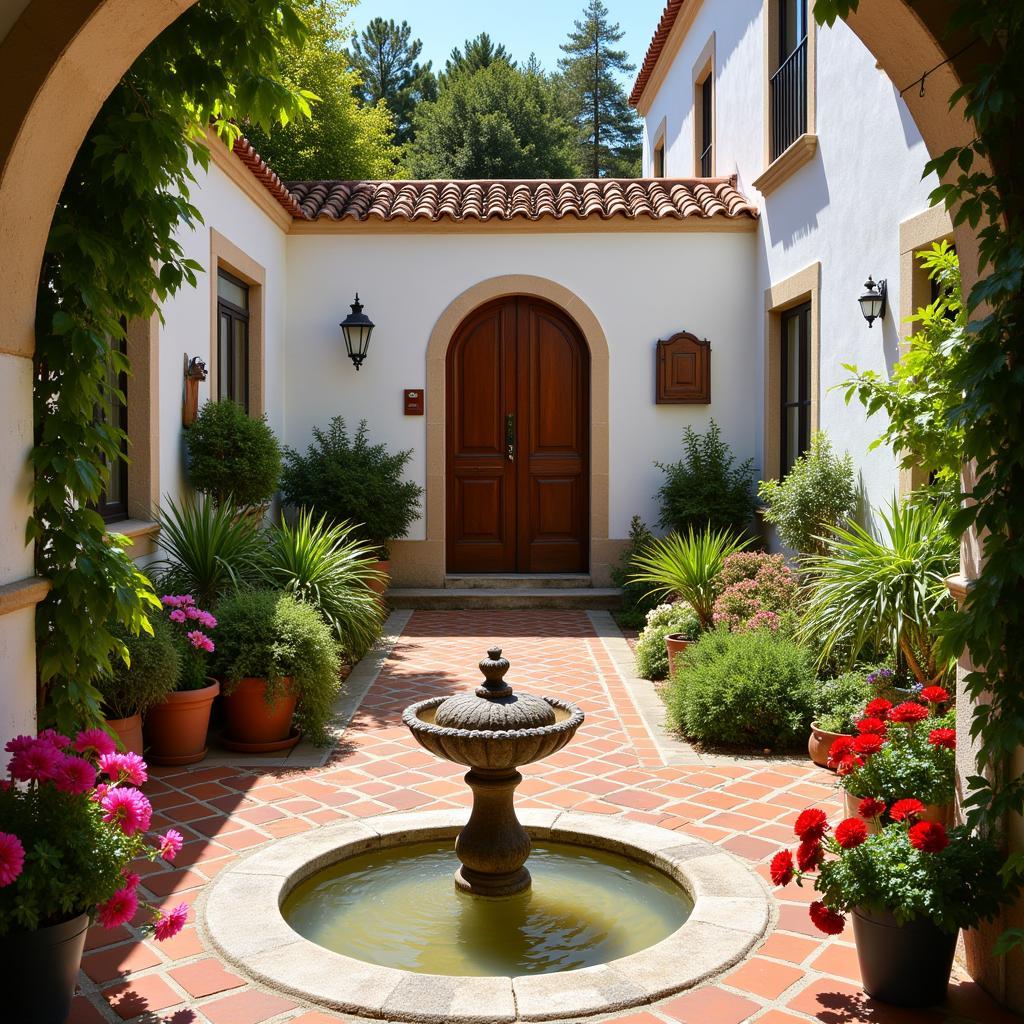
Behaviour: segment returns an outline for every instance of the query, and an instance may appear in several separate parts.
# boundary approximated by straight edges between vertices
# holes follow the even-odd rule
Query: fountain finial
[[[502,648],[496,646],[488,649],[488,657],[479,663],[479,668],[485,678],[485,682],[475,690],[477,696],[489,699],[498,699],[510,696],[513,692],[512,687],[503,680],[510,667],[508,659],[502,657]]]

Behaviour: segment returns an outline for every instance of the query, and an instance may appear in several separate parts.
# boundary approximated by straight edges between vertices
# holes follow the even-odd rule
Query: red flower
[[[923,803],[916,799],[910,798],[900,800],[894,803],[890,809],[890,817],[895,821],[901,821],[907,819],[915,819],[926,810]]]
[[[955,750],[956,746],[956,733],[954,729],[944,728],[938,728],[931,731],[928,738],[930,744],[937,746]]]
[[[854,755],[847,755],[840,759],[835,768],[838,775],[843,776],[848,775],[857,768],[862,766],[864,763],[863,759]]]
[[[865,715],[885,720],[893,706],[892,702],[881,698],[876,698],[868,703],[865,708]]]
[[[950,701],[950,695],[946,689],[940,686],[930,686],[923,689],[920,694],[921,698],[931,704],[942,704]]]
[[[773,883],[777,886],[787,886],[794,876],[793,854],[788,850],[782,850],[773,857],[770,866],[770,875]]]
[[[909,830],[909,837],[911,845],[922,852],[935,853],[941,852],[949,845],[949,839],[945,828],[940,822],[922,821],[911,826]]]
[[[918,722],[928,717],[929,713],[928,709],[922,705],[914,702],[905,702],[892,709],[889,714],[889,721],[893,722],[910,724]]]
[[[885,732],[886,728],[886,724],[883,719],[876,717],[865,717],[858,722],[856,727],[859,733],[864,734],[881,734]]]
[[[867,733],[856,738],[854,742],[854,748],[858,754],[869,757],[879,752],[884,744],[884,739],[879,735],[872,733]]]
[[[836,827],[835,836],[838,845],[845,850],[853,849],[867,840],[868,832],[865,822],[859,818],[847,818]]]
[[[843,916],[829,909],[820,901],[815,901],[810,904],[809,913],[812,921],[819,930],[828,935],[838,935],[844,930],[845,920]]]
[[[841,736],[833,742],[829,750],[827,762],[830,767],[834,767],[852,750],[853,742],[852,737],[845,736]]]
[[[820,865],[824,858],[824,852],[819,839],[810,839],[800,843],[796,852],[796,860],[799,870],[803,872],[812,871]]]
[[[820,840],[828,830],[827,817],[821,809],[809,808],[799,813],[794,826],[794,831],[798,838],[804,842]]]
[[[872,797],[866,797],[859,802],[858,809],[858,814],[865,819],[869,819],[879,817],[885,812],[887,804],[883,801]]]

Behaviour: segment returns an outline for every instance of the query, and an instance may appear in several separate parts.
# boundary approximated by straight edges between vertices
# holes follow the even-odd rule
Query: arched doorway
[[[589,569],[590,421],[590,353],[580,329],[564,311],[542,299],[521,294],[494,299],[470,313],[454,333],[446,356],[446,566],[449,573],[583,573]]]

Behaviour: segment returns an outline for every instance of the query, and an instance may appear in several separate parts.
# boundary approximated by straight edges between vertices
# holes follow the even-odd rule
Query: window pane
[[[218,399],[230,397],[231,377],[230,341],[231,335],[231,319],[222,311],[219,317],[217,378],[218,382]]]
[[[232,398],[237,402],[247,408],[248,374],[248,324],[241,320],[235,320],[233,324],[234,330],[232,358],[233,374],[233,391]]]
[[[801,443],[800,418],[801,410],[799,406],[790,406],[785,411],[785,440],[783,473],[788,471],[802,452]]]
[[[246,310],[248,309],[248,287],[225,275],[223,271],[218,276],[218,297]]]
[[[783,342],[786,347],[785,358],[787,377],[784,383],[784,402],[795,402],[800,400],[801,367],[800,322],[800,316],[791,316],[784,320],[785,337]]]

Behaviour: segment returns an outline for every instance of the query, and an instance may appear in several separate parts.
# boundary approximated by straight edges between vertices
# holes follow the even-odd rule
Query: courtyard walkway
[[[629,818],[687,832],[717,844],[751,864],[766,878],[766,860],[782,845],[791,845],[794,812],[815,803],[838,815],[832,776],[804,759],[756,759],[668,765],[638,710],[606,644],[584,612],[415,612],[355,714],[337,750],[323,768],[296,770],[219,766],[188,770],[155,769],[146,790],[155,807],[154,826],[178,828],[188,839],[174,866],[145,865],[143,886],[157,902],[201,904],[205,885],[236,858],[263,843],[346,819],[390,812],[469,806],[461,770],[419,750],[401,723],[401,709],[415,700],[477,685],[479,658],[497,641],[513,664],[508,681],[530,691],[563,696],[580,704],[588,717],[572,745],[547,761],[527,767],[519,795],[520,806],[568,808]],[[712,983],[647,1008],[605,1019],[616,1024],[802,1024],[961,1022],[1009,1024],[1018,1018],[999,1010],[971,981],[954,979],[947,1011],[910,1012],[874,1004],[860,995],[855,951],[849,941],[827,939],[813,928],[805,911],[810,894],[791,886],[777,905],[777,924],[753,958]],[[255,985],[217,961],[191,914],[189,927],[169,942],[141,941],[133,928],[91,930],[72,1024],[127,1021],[174,1024],[329,1024],[354,1018],[319,1011]]]

